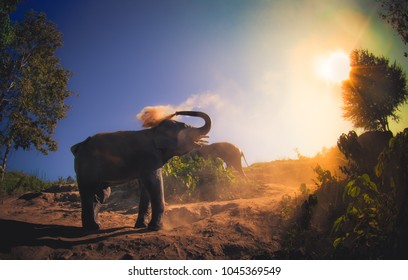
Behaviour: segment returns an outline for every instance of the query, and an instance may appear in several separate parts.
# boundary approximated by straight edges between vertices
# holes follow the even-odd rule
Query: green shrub
[[[375,168],[363,168],[359,165],[365,163],[360,159],[368,156],[363,149],[359,154],[352,150],[356,139],[354,133],[344,134],[339,139],[339,149],[346,155],[353,155],[353,159],[349,159],[348,165],[341,168],[344,172],[345,178],[334,177],[330,172],[319,167],[315,168],[317,189],[314,194],[319,202],[311,208],[306,199],[300,207],[299,203],[282,235],[282,243],[286,257],[291,256],[296,252],[297,258],[338,259],[407,259],[408,253],[408,194],[408,128],[390,140],[389,144],[380,155]],[[310,217],[304,213],[306,209],[312,217],[310,226],[301,219]]]
[[[386,248],[393,231],[395,213],[393,205],[393,197],[386,193],[379,192],[377,184],[373,182],[368,174],[364,174],[358,176],[347,183],[344,188],[343,201],[347,202],[347,208],[333,224],[333,239],[334,254],[341,258],[352,256],[354,258],[386,258],[389,254]]]
[[[301,184],[299,189],[300,195],[294,200],[287,196],[283,197],[280,205],[282,210],[281,215],[285,221],[281,235],[282,249],[280,258],[315,259],[322,259],[329,258],[332,251],[332,241],[331,232],[332,224],[345,208],[341,196],[343,185],[343,181],[318,165],[314,170],[316,174],[316,180],[317,190],[312,193],[305,184]]]
[[[240,193],[239,187],[244,188],[244,183],[240,179],[235,177],[230,169],[224,168],[222,160],[218,158],[214,159],[210,158],[206,159],[197,156],[193,157],[186,156],[184,157],[173,157],[167,164],[163,166],[163,177],[165,189],[166,199],[171,202],[189,202],[203,200],[208,201],[220,199],[233,199],[238,197]]]
[[[343,200],[348,206],[333,224],[333,247],[335,248],[334,255],[340,258],[348,257],[369,259],[400,258],[406,258],[408,246],[406,239],[408,232],[407,220],[408,206],[407,184],[408,170],[408,128],[390,140],[388,145],[379,156],[375,169],[370,168],[367,173],[363,173],[358,159],[353,163],[357,168],[348,168],[348,180],[344,185]]]
[[[51,186],[51,183],[43,181],[35,176],[28,175],[22,172],[15,171],[5,173],[4,181],[0,181],[0,188],[2,192],[9,195],[14,194],[21,194],[25,192],[32,191],[41,191]]]

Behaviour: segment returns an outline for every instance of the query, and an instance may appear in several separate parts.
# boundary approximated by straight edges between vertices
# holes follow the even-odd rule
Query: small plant
[[[301,192],[302,197],[308,197],[310,195],[311,191],[307,186],[305,183],[302,183],[299,188],[300,194]]]
[[[295,208],[292,198],[290,195],[289,195],[286,194],[282,196],[280,203],[280,209],[281,215],[284,220],[288,220],[293,214],[293,212]]]
[[[363,174],[354,179],[349,181],[344,188],[343,201],[348,201],[348,205],[346,211],[333,223],[333,234],[334,238],[333,245],[335,249],[341,248],[342,251],[346,251],[351,255],[356,256],[369,257],[375,255],[373,251],[378,249],[387,236],[386,228],[387,218],[391,216],[387,203],[387,197],[380,193],[376,184],[373,182],[368,174]]]
[[[331,182],[335,181],[335,178],[334,178],[329,170],[325,170],[319,165],[318,165],[313,169],[316,174],[317,183],[315,180],[315,184],[318,186],[325,186],[329,184]]]

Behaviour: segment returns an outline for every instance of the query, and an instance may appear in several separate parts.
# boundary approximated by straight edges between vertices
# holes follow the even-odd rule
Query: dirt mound
[[[42,204],[42,201],[45,201],[49,203],[58,202],[79,202],[80,200],[78,189],[77,185],[73,184],[67,184],[65,185],[54,185],[46,189],[41,192],[29,192],[22,195],[17,199],[28,201],[28,204],[35,204],[37,203]]]

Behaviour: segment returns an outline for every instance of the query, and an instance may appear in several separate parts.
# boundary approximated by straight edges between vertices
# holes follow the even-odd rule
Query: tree
[[[73,93],[66,88],[71,72],[63,68],[55,54],[56,50],[62,46],[62,35],[57,29],[54,23],[48,20],[45,14],[32,11],[27,14],[22,22],[13,24],[12,29],[13,34],[11,42],[0,49],[0,141],[3,163],[0,171],[3,178],[7,160],[11,148],[28,150],[33,146],[44,154],[57,149],[57,142],[52,138],[57,122],[65,117],[70,107],[63,102]]]
[[[389,130],[388,121],[388,116],[398,123],[399,117],[396,112],[399,106],[405,103],[408,97],[407,82],[405,72],[396,63],[390,64],[388,59],[384,57],[378,57],[370,53],[366,50],[356,50],[352,51],[350,56],[351,68],[349,80],[344,81],[342,85],[342,90],[343,100],[345,104],[343,108],[345,118],[352,121],[353,125],[357,128],[362,128],[366,130],[380,130],[385,131]]]
[[[381,4],[381,9],[379,12],[380,17],[393,27],[397,32],[400,36],[404,44],[407,45],[408,43],[408,1],[404,0],[378,0]],[[406,51],[404,56],[408,57],[408,53]]]

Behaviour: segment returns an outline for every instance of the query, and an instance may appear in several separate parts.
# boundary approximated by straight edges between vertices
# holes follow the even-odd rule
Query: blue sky
[[[340,85],[323,79],[317,75],[320,60],[337,51],[348,53],[355,48],[364,48],[378,55],[385,55],[408,70],[408,59],[402,57],[406,48],[391,28],[378,18],[375,0],[336,1],[304,0],[283,1],[239,0],[211,1],[159,1],[101,0],[97,1],[27,0],[19,5],[12,19],[21,19],[28,9],[45,12],[63,34],[64,47],[57,52],[64,68],[74,71],[68,87],[80,96],[67,99],[72,108],[66,118],[58,123],[55,138],[59,144],[58,151],[45,156],[35,151],[12,151],[7,170],[20,170],[50,180],[74,175],[72,155],[69,150],[70,146],[98,132],[142,129],[135,116],[145,106],[170,105],[177,109],[193,109],[208,112],[214,121],[209,142],[230,141],[241,147],[250,163],[296,157],[295,147],[303,154],[312,156],[325,147],[334,146],[340,134],[352,129],[352,124],[342,119]],[[395,133],[408,126],[407,109],[405,105],[399,125],[391,125]],[[184,118],[185,122],[195,124],[192,119]]]

